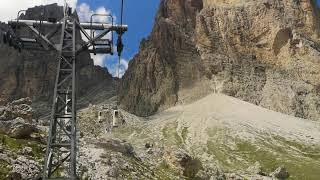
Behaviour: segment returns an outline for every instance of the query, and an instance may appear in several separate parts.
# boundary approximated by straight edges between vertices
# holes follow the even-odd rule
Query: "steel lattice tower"
[[[57,51],[57,71],[55,83],[53,100],[48,139],[43,175],[43,180],[56,179],[68,179],[73,180],[78,179],[77,172],[77,146],[76,97],[76,66],[77,56],[80,52],[85,51],[96,54],[113,54],[113,32],[118,33],[117,49],[119,57],[123,49],[121,35],[128,30],[128,26],[114,24],[113,16],[106,14],[92,14],[90,23],[79,23],[76,16],[71,14],[71,8],[66,4],[64,8],[64,18],[59,21],[25,20],[19,19],[20,13],[26,11],[19,11],[17,19],[8,22],[8,25],[13,29],[20,27],[26,27],[34,34],[30,37],[25,37],[25,33],[20,33],[17,31],[10,31],[6,32],[3,38],[10,43],[8,44],[20,50],[24,49],[41,50],[53,50]],[[93,16],[101,16],[111,18],[111,22],[94,22]],[[87,38],[87,41],[76,42],[80,39],[78,30]],[[52,38],[60,32],[60,40],[57,44]],[[46,33],[41,31],[43,26],[50,27],[51,31]],[[111,39],[105,38],[108,33],[112,33]],[[90,35],[85,31],[90,29]],[[100,31],[96,35],[93,31]]]
[[[50,128],[48,136],[48,142],[45,163],[43,174],[44,179],[48,179],[54,175],[60,176],[61,170],[68,168],[67,177],[71,179],[76,179],[76,151],[76,97],[76,51],[76,25],[72,17],[65,16],[62,26],[59,51],[57,72],[55,84],[52,111],[52,115],[50,123]]]

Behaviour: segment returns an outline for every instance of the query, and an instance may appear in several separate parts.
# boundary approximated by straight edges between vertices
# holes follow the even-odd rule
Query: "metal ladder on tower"
[[[50,128],[48,136],[48,141],[45,164],[43,172],[43,179],[68,179],[73,180],[77,179],[76,168],[76,131],[76,90],[75,86],[76,76],[76,24],[74,18],[69,17],[66,7],[65,12],[65,17],[62,26],[60,44],[58,56],[58,63],[56,79],[54,91],[54,97],[52,111],[52,117],[50,123]],[[67,168],[68,172],[64,172],[61,170],[66,170]]]

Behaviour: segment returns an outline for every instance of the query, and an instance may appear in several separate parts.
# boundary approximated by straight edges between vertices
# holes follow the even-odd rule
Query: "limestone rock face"
[[[34,119],[33,118],[34,114],[34,110],[31,107],[31,102],[30,98],[22,98],[24,99],[17,100],[7,104],[6,106],[0,106],[0,133],[2,133],[6,134],[11,137],[18,138],[26,138],[30,137],[31,134],[37,131],[37,125]]]
[[[202,8],[202,2],[197,0],[179,1],[162,1],[156,19],[155,25],[150,37],[141,43],[140,51],[129,64],[129,68],[124,77],[121,89],[120,97],[122,105],[130,111],[142,116],[145,116],[175,104],[179,99],[178,93],[180,89],[189,88],[193,88],[193,86],[203,74],[200,62],[200,55],[197,50],[194,41],[193,34],[195,33],[196,15]]]
[[[30,107],[31,103],[31,99],[29,98],[21,98],[23,99],[16,100],[12,102],[7,104],[7,105],[0,108],[0,120],[4,120],[15,119],[15,118],[20,117],[27,120],[28,121],[32,121],[32,120],[34,113],[33,109]]]
[[[318,26],[316,22],[319,15],[310,1],[303,1],[299,2],[289,1],[263,1],[256,3],[248,2],[246,3],[236,3],[231,5],[211,6],[198,15],[197,38],[197,46],[201,53],[203,63],[206,68],[207,75],[212,82],[216,91],[225,93],[252,103],[274,110],[304,118],[319,120],[320,109],[318,104],[319,98],[318,81],[320,77],[319,48],[319,42]]]
[[[141,43],[141,50],[131,63],[122,83],[121,102],[126,109],[139,115],[148,115],[154,112],[178,103],[184,103],[198,99],[204,95],[212,92],[223,93],[269,109],[303,118],[318,120],[320,116],[320,86],[319,82],[320,76],[320,66],[319,9],[315,6],[315,1],[263,0],[254,1],[250,0],[213,0],[193,1],[188,0],[174,1],[166,0],[161,3],[154,28],[149,38]]]
[[[41,165],[37,162],[33,160],[30,160],[23,156],[21,156],[14,160],[13,163],[12,167],[13,167],[10,177],[11,179],[22,180],[30,180],[39,178],[40,173],[41,169]]]
[[[30,97],[34,101],[43,101],[47,104],[51,104],[56,72],[57,61],[56,59],[57,53],[54,51],[39,51],[22,49],[21,53],[3,43],[1,37],[0,44],[0,55],[1,53],[0,62],[0,103],[5,103],[14,99],[18,99],[24,97]],[[78,79],[77,83],[78,87],[78,95],[81,96],[85,95],[89,90],[101,83],[105,84],[109,87],[112,83],[112,77],[106,69],[94,65],[93,61],[88,52],[82,52],[77,59],[77,72]],[[28,9],[25,15],[20,16],[23,19],[40,19],[42,11],[44,14],[43,20],[54,17],[58,20],[62,18],[63,12],[62,7],[52,4],[53,5],[40,6]],[[0,36],[3,32],[3,30],[8,29],[7,25],[1,24],[0,27]],[[41,31],[47,33],[53,30],[42,26]],[[16,29],[20,33],[29,33],[26,28]],[[58,32],[53,38],[54,41],[59,41],[60,33]],[[77,32],[79,39],[76,41],[81,42],[80,32]]]

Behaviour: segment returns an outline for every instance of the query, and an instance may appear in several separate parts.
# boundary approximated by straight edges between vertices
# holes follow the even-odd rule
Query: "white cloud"
[[[94,13],[91,9],[89,5],[85,3],[80,4],[77,8],[78,16],[79,16],[79,20],[82,22],[86,22],[90,21],[90,16]]]
[[[94,14],[104,14],[111,15],[111,11],[102,6],[99,7],[95,10],[91,9],[90,5],[89,5],[86,3],[81,3],[77,8],[78,15],[81,22],[90,22],[91,16]],[[97,17],[93,17],[93,21],[100,22],[111,23],[111,18],[106,16],[95,16]]]
[[[97,65],[103,67],[107,67],[110,74],[114,77],[118,77],[118,56],[104,55],[99,54],[95,55],[91,54],[91,58],[93,59],[95,65]],[[121,79],[123,75],[124,75],[128,68],[128,60],[122,58],[120,61],[119,76]],[[109,61],[108,62],[108,63],[105,62]]]
[[[123,59],[120,60],[120,65],[122,66],[124,70],[127,70],[128,68],[128,61]]]
[[[124,59],[121,59],[120,61],[119,76],[121,79],[127,70],[128,68],[128,61]],[[117,58],[113,65],[110,66],[112,67],[108,67],[109,71],[113,76],[114,77],[118,77],[118,60]]]
[[[94,12],[97,14],[102,14],[111,15],[111,11],[106,9],[105,7],[100,7]],[[95,20],[94,18],[95,21],[100,22],[105,22],[110,23],[111,21],[110,17],[104,16],[97,16]]]
[[[93,59],[94,63],[94,65],[101,66],[101,67],[105,67],[105,61],[108,55],[104,54],[99,54],[95,55],[91,54],[91,58]]]
[[[127,70],[128,68],[128,61],[124,59],[121,59],[120,61],[120,65],[119,76],[121,79]]]
[[[16,19],[18,11],[21,10],[23,10],[36,6],[48,4],[57,3],[60,5],[64,5],[65,0],[8,0],[10,1],[1,0],[0,3],[0,21],[1,21],[5,22],[9,20]],[[78,0],[66,0],[69,5],[74,8],[76,7],[77,1]]]

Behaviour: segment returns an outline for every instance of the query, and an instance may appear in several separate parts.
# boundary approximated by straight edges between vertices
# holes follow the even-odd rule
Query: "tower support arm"
[[[34,33],[41,37],[42,41],[43,40],[52,47],[58,51],[60,50],[48,39],[44,36],[37,31],[39,30],[37,30],[32,26],[28,26]]]
[[[128,26],[126,25],[119,25],[103,23],[79,23],[82,28],[84,29],[101,30],[120,31],[124,32],[128,30]],[[40,21],[34,20],[13,20],[8,22],[9,25],[18,26],[26,26],[24,25],[31,26],[36,26],[40,25]],[[41,25],[44,26],[54,26],[61,25],[64,23],[60,21],[55,23],[54,23],[46,21],[41,21]],[[71,25],[71,22],[69,22],[67,23]]]

